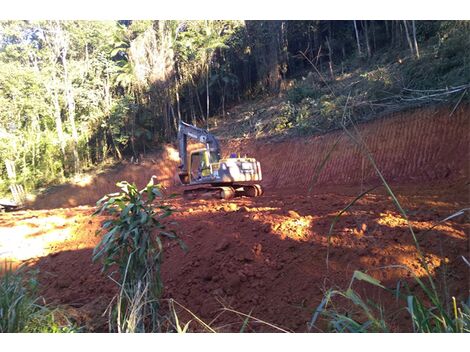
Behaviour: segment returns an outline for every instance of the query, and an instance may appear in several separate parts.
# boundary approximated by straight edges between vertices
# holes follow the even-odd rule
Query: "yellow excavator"
[[[258,184],[262,179],[260,163],[255,158],[241,157],[236,154],[232,154],[227,158],[221,158],[220,144],[215,136],[203,129],[180,121],[178,131],[178,143],[179,155],[181,163],[178,172],[179,179],[186,188],[184,191],[184,198],[192,199],[202,196],[207,196],[225,199],[230,199],[238,196],[257,197],[263,194],[262,186]],[[204,145],[205,148],[196,150],[188,153],[188,137]]]

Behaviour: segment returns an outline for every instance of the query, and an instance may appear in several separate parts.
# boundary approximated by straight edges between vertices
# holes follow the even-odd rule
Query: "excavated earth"
[[[186,253],[175,243],[166,243],[162,271],[165,287],[164,298],[176,300],[180,319],[193,321],[190,326],[194,331],[206,331],[189,311],[218,331],[239,331],[244,325],[245,313],[253,316],[243,331],[307,331],[308,323],[327,290],[333,288],[346,289],[355,270],[367,272],[388,287],[395,288],[399,281],[415,286],[412,276],[424,277],[425,272],[419,264],[417,251],[406,220],[400,214],[369,161],[355,144],[342,131],[325,135],[282,140],[268,139],[231,141],[223,143],[225,153],[240,152],[257,158],[262,164],[265,194],[261,197],[226,200],[203,199],[188,201],[178,197],[171,201],[176,211],[172,218],[177,222],[174,228],[189,249]],[[450,215],[469,207],[469,107],[462,107],[452,113],[450,109],[425,109],[396,115],[359,126],[357,131],[406,212],[439,290],[459,300],[469,296],[469,267],[461,257],[469,258],[469,223],[467,213],[441,221]],[[143,186],[153,174],[171,192],[181,192],[173,176],[178,160],[175,148],[167,145],[159,156],[147,157],[138,164],[128,163],[73,184],[61,186],[37,198],[29,209],[0,215],[0,258],[12,261],[14,265],[25,263],[37,273],[41,292],[47,303],[64,306],[78,323],[90,331],[106,331],[108,316],[105,311],[116,292],[116,286],[100,269],[100,264],[91,262],[91,255],[100,238],[95,233],[104,217],[91,217],[96,200],[106,193],[115,191],[114,182],[127,180]],[[400,308],[391,294],[364,283],[354,283],[358,293],[385,307],[392,331],[410,331],[411,325],[407,314],[395,312]],[[356,202],[335,222],[329,239],[328,234],[337,214],[362,192],[378,186]],[[338,308],[354,310],[347,302],[338,301]],[[327,328],[323,321],[313,331]]]

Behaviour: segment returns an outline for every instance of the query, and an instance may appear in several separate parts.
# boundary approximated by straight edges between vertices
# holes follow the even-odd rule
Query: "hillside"
[[[382,266],[405,265],[416,275],[424,275],[403,219],[383,187],[371,191],[351,208],[334,227],[330,248],[327,235],[335,214],[352,201],[358,193],[380,182],[369,164],[342,132],[332,132],[323,136],[283,139],[271,138],[224,140],[223,147],[226,152],[236,150],[257,157],[263,166],[265,195],[257,199],[242,198],[226,201],[205,199],[186,201],[178,197],[172,203],[176,210],[177,231],[189,249],[185,255],[178,247],[168,246],[162,275],[166,284],[164,297],[174,299],[220,332],[239,331],[240,317],[223,309],[228,308],[245,314],[251,312],[254,316],[284,329],[301,332],[307,331],[306,323],[325,293],[325,286],[346,287],[354,270],[368,270],[375,278],[392,287],[396,278],[409,275],[397,269],[378,270]],[[459,258],[468,252],[468,223],[461,217],[444,222],[423,237],[426,230],[448,215],[466,206],[468,199],[468,174],[465,135],[468,130],[468,107],[461,107],[449,118],[450,109],[433,108],[398,114],[359,126],[359,130],[377,163],[409,215],[413,228],[423,234],[419,239],[436,281],[446,274],[448,287],[456,297],[465,297],[468,270]],[[91,252],[100,239],[93,234],[100,225],[101,218],[90,218],[94,203],[103,193],[116,191],[114,183],[124,179],[144,185],[153,174],[173,192],[182,192],[175,184],[174,173],[177,163],[174,146],[167,145],[163,153],[147,157],[138,164],[125,162],[113,170],[90,177],[88,184],[63,186],[39,197],[33,207],[41,210],[20,211],[3,217],[0,224],[3,232],[15,227],[23,242],[16,250],[7,242],[3,246],[10,258],[39,270],[40,290],[48,302],[70,307],[69,314],[89,331],[104,331],[107,321],[100,316],[115,292],[115,285],[99,272],[99,265],[90,263]],[[396,299],[359,285],[360,293],[378,299],[380,304],[393,306]],[[391,331],[409,331],[406,318],[402,317],[389,322]],[[323,169],[317,174],[318,168],[330,148],[341,135],[340,140]],[[252,322],[247,331],[274,331],[269,327]],[[180,319],[189,319],[184,310],[178,309]],[[330,270],[324,265],[328,247]],[[203,331],[203,327],[193,323],[194,331]]]

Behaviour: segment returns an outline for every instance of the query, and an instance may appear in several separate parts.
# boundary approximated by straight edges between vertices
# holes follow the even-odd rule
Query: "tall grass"
[[[6,265],[0,272],[0,333],[37,332],[45,332],[49,333],[64,332],[76,332],[80,330],[71,323],[64,312],[59,309],[51,309],[43,304],[40,297],[37,294],[37,283],[35,279],[31,277],[28,280],[22,267],[13,271],[11,266]]]
[[[207,332],[214,333],[227,331],[227,327],[230,326],[230,331],[235,331],[237,328],[240,333],[245,332],[251,327],[250,324],[259,326],[263,326],[271,331],[288,333],[293,332],[252,315],[252,310],[247,314],[231,308],[218,299],[220,306],[219,312],[213,318],[210,322],[205,322],[193,312],[178,302],[173,299],[169,299],[168,302],[170,315],[167,318],[167,331],[182,333],[191,332]],[[228,314],[240,321],[222,325],[217,323],[218,319],[223,315],[227,315]],[[184,323],[183,323],[179,315],[182,311],[185,315],[192,318]],[[238,324],[242,325],[238,328]]]
[[[331,289],[327,291],[322,301],[313,314],[308,329],[313,330],[321,315],[329,322],[329,327],[332,331],[343,332],[388,332],[390,328],[386,318],[384,309],[372,301],[362,298],[352,287],[356,280],[364,281],[373,286],[390,292],[401,302],[402,306],[411,317],[411,330],[415,332],[470,332],[470,298],[463,302],[457,302],[456,298],[439,292],[413,228],[406,212],[380,170],[367,146],[350,117],[348,125],[352,126],[350,131],[346,126],[345,119],[349,95],[343,113],[343,130],[372,166],[400,214],[405,219],[419,259],[419,264],[424,270],[427,283],[416,276],[411,269],[403,266],[387,266],[386,268],[399,267],[409,271],[418,289],[411,289],[407,283],[399,282],[394,290],[386,288],[380,281],[363,272],[355,271],[348,288],[344,291]],[[334,297],[341,297],[351,303],[357,309],[356,316],[344,313],[334,305]],[[341,215],[376,187],[359,194],[355,199],[339,212],[332,222],[328,236],[328,250],[331,236],[335,224]],[[440,223],[463,214],[469,209],[463,209],[438,222]],[[326,161],[322,163],[322,168],[326,163]],[[328,251],[326,259],[328,264]],[[428,230],[434,228],[437,224]]]
[[[171,223],[168,218],[172,215],[173,210],[166,202],[166,198],[160,185],[154,184],[153,176],[145,188],[139,191],[135,185],[124,181],[117,184],[121,192],[105,195],[98,203],[98,208],[94,214],[108,214],[112,217],[103,223],[102,229],[105,233],[93,252],[93,261],[102,260],[104,272],[112,268],[117,268],[110,274],[117,277],[113,279],[119,287],[119,292],[115,299],[114,307],[110,311],[110,330],[120,332],[160,332],[160,320],[159,313],[160,303],[163,287],[160,271],[163,258],[163,239],[178,241],[181,247],[186,248],[175,232],[167,228]]]

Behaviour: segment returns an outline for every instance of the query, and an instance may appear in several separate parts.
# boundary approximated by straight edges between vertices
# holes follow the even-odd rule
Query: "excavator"
[[[178,131],[178,148],[181,164],[178,171],[179,180],[186,188],[183,195],[186,199],[194,199],[199,196],[226,199],[242,196],[251,197],[257,197],[263,195],[263,190],[259,183],[262,179],[260,163],[255,158],[242,157],[236,154],[232,154],[227,158],[222,158],[221,153],[220,144],[214,135],[203,129],[180,121]],[[188,137],[206,147],[188,153]]]

